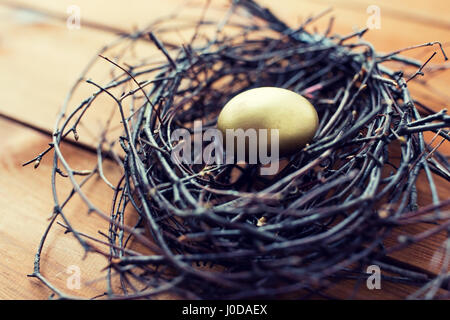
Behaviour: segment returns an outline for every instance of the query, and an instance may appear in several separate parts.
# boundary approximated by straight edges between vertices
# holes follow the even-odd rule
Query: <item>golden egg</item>
[[[313,105],[304,97],[290,90],[274,87],[261,87],[248,90],[237,95],[230,100],[223,108],[218,117],[217,126],[225,138],[227,129],[241,129],[245,130],[250,129],[267,129],[269,132],[274,129],[278,129],[279,139],[279,155],[287,155],[300,150],[312,139],[318,127],[319,121],[317,113]]]

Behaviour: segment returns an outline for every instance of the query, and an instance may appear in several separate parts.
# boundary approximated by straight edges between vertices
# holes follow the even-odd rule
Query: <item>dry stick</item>
[[[330,286],[326,283],[357,278],[351,265],[385,260],[387,254],[400,247],[385,249],[382,242],[397,224],[414,223],[425,214],[445,205],[445,200],[419,211],[407,212],[417,203],[414,185],[419,173],[425,169],[434,198],[437,191],[429,172],[439,172],[444,178],[450,167],[434,147],[428,154],[429,146],[423,143],[423,131],[432,131],[445,138],[449,118],[442,112],[435,114],[429,110],[426,117],[420,118],[406,87],[406,81],[397,73],[379,64],[387,58],[419,68],[417,75],[426,70],[423,64],[397,55],[403,50],[379,57],[372,46],[358,38],[367,30],[333,38],[316,37],[301,28],[296,31],[252,0],[243,0],[233,4],[217,26],[215,35],[210,39],[199,38],[206,23],[193,22],[195,45],[177,46],[155,37],[153,31],[163,38],[163,30],[145,29],[127,38],[131,43],[127,49],[148,35],[167,59],[154,67],[147,58],[125,68],[100,55],[124,72],[102,88],[90,80],[99,90],[66,115],[67,103],[63,107],[55,126],[53,182],[53,193],[60,189],[54,182],[54,176],[64,171],[73,187],[71,195],[61,205],[55,195],[55,208],[62,208],[76,193],[89,208],[107,220],[110,227],[106,242],[111,247],[109,254],[89,245],[91,250],[110,258],[119,255],[119,259],[110,264],[106,278],[109,284],[112,268],[120,276],[123,293],[107,292],[110,298],[136,298],[152,295],[160,291],[186,294],[197,298],[275,296],[301,289],[320,294]],[[286,159],[287,166],[271,180],[257,176],[254,165],[240,168],[241,179],[231,181],[231,173],[235,166],[218,165],[204,170],[205,166],[169,162],[172,147],[171,132],[177,128],[187,128],[194,120],[206,118],[207,125],[214,125],[216,114],[229,97],[248,87],[278,84],[306,91],[320,114],[320,130],[309,146]],[[84,171],[71,169],[60,147],[61,139],[76,128],[100,95],[105,93],[112,97],[120,112],[124,136],[116,139],[125,153],[124,159],[111,155],[123,173],[123,185],[117,184],[109,217],[94,205],[73,176]],[[424,286],[424,279],[416,277],[413,265],[390,269],[398,275],[383,279],[395,283],[401,281],[416,286]],[[133,256],[122,237],[125,231],[158,254],[150,256]],[[380,218],[375,204],[384,196],[387,207],[398,208],[396,213],[384,219]],[[399,166],[390,166],[394,159],[387,149],[393,141],[402,141]],[[123,224],[125,210],[131,206],[140,218],[134,228]],[[429,297],[435,297],[436,288],[445,284],[438,275],[425,286]],[[110,89],[134,84],[139,86],[118,98],[111,95]],[[144,105],[125,116],[125,97],[133,97],[132,106],[144,99]],[[260,19],[241,15],[243,23],[231,24],[232,16],[241,14],[237,7],[242,7]],[[449,226],[445,224],[411,239],[417,243]],[[96,166],[87,178],[104,176],[100,165],[104,154],[99,152]],[[68,297],[36,272],[37,277],[62,298]],[[196,263],[218,263],[220,270],[198,269]],[[145,225],[156,243],[140,233],[137,227]],[[140,294],[130,280],[135,280],[147,289]],[[229,26],[237,33],[233,40],[224,31]],[[381,169],[387,166],[394,172],[382,177]],[[179,50],[174,60],[167,48]],[[136,80],[137,76],[151,78],[141,83]],[[85,238],[64,221],[71,232]],[[428,220],[438,222],[438,217],[429,215]],[[152,88],[147,95],[143,89],[150,84]],[[440,160],[440,166],[434,165],[430,159]],[[355,84],[343,89],[342,83]]]
[[[433,57],[438,53],[434,52],[417,71],[407,80],[405,81],[408,82],[414,79],[417,75],[421,75],[424,76],[424,73],[422,72],[423,68],[427,65],[429,61],[431,61]]]
[[[379,57],[377,57],[381,60],[389,59],[390,58],[402,52],[411,50],[419,48],[428,46],[432,46],[436,44],[438,44],[443,55],[445,60],[448,60],[448,58],[445,52],[441,43],[442,42],[436,41],[432,42],[430,42],[422,44],[410,46],[402,49],[397,50]]]
[[[153,104],[150,100],[145,91],[139,83],[133,76],[129,71],[122,67],[118,64],[106,57],[100,54],[99,55],[100,57],[106,60],[112,64],[119,68],[131,77],[131,78],[142,92],[146,98],[148,103],[150,105],[157,116],[159,121],[161,122],[160,116],[159,114],[159,110],[155,110],[155,106]]]

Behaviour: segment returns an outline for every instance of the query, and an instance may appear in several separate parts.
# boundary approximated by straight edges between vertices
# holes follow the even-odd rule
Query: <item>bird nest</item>
[[[162,19],[139,31],[122,35],[113,43],[101,49],[74,86],[58,118],[51,146],[33,160],[37,168],[44,154],[54,152],[53,189],[58,194],[57,177],[61,176],[72,184],[72,192],[62,201],[55,195],[55,211],[38,250],[33,276],[40,279],[62,298],[68,296],[44,277],[40,268],[46,236],[59,217],[63,219],[61,225],[81,243],[85,250],[104,255],[111,261],[105,273],[114,274],[122,280],[118,290],[109,285],[106,298],[125,298],[151,297],[165,292],[184,298],[234,299],[262,297],[273,298],[331,296],[330,288],[351,278],[364,287],[367,265],[378,265],[384,272],[382,281],[400,282],[416,289],[412,297],[437,297],[448,284],[445,272],[433,275],[391,258],[395,252],[439,232],[449,224],[445,208],[449,201],[440,201],[435,181],[437,175],[449,182],[450,167],[446,158],[424,140],[424,131],[434,133],[434,141],[448,140],[449,117],[444,110],[436,113],[410,96],[406,82],[422,74],[425,65],[415,60],[401,56],[401,50],[387,54],[379,54],[371,44],[362,39],[365,29],[343,36],[330,34],[331,26],[322,33],[307,31],[308,25],[323,14],[308,19],[299,27],[294,29],[252,0],[234,1],[219,20],[208,19],[204,10],[200,19],[187,21],[177,17]],[[179,127],[193,132],[194,121],[201,121],[203,130],[215,127],[218,114],[227,101],[244,90],[264,86],[287,88],[303,95],[314,105],[319,116],[319,127],[312,141],[298,152],[280,160],[280,170],[272,176],[262,176],[257,165],[174,162],[170,155],[177,144],[170,135]],[[95,167],[81,170],[72,168],[61,144],[71,137],[79,138],[80,126],[90,115],[100,97],[110,99],[119,118],[105,116]],[[76,194],[85,202],[90,213],[102,216],[109,222],[107,240],[97,240],[76,230],[64,211]],[[97,177],[113,191],[110,214],[97,207],[83,186]],[[442,223],[431,227],[423,234],[391,235],[404,225],[418,224],[424,221]],[[424,184],[428,184],[434,203],[418,206],[417,183],[422,171],[425,175]],[[98,84],[95,78],[86,80],[86,73],[98,64],[107,65],[111,72],[105,84]],[[80,85],[87,82],[95,92],[71,109],[69,103]],[[103,169],[104,162],[114,163],[121,176],[116,182],[109,181]],[[407,78],[403,72],[392,70],[385,64],[390,61],[416,68]],[[135,48],[143,43],[154,48],[158,55],[145,54]],[[192,32],[180,45],[172,41],[182,30]],[[126,225],[127,215],[139,216],[135,225]],[[139,243],[143,251],[134,250],[131,243]],[[119,45],[125,45],[114,55],[109,53]],[[421,46],[441,46],[437,42]],[[99,242],[108,249],[100,251]]]

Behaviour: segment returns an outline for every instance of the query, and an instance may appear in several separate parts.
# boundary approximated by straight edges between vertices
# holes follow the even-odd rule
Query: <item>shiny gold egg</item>
[[[287,155],[299,151],[312,139],[318,127],[319,121],[318,115],[313,105],[304,97],[290,90],[274,87],[261,87],[248,90],[237,95],[230,100],[223,108],[218,117],[217,126],[225,137],[227,129],[241,129],[245,130],[250,129],[266,129],[270,131],[272,129],[278,129],[279,137],[279,155]]]

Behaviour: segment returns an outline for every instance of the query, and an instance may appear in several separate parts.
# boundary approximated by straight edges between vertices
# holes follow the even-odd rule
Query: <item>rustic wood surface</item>
[[[149,1],[62,0],[58,1],[46,0],[37,1],[27,0],[12,1],[0,0],[0,136],[0,219],[0,299],[47,299],[51,292],[35,279],[26,277],[32,272],[35,251],[52,210],[52,201],[50,179],[52,157],[45,158],[37,170],[20,165],[43,150],[49,142],[56,115],[67,93],[83,68],[102,46],[116,38],[116,32],[127,31],[144,26],[155,18],[171,13],[187,1],[167,0],[163,2]],[[431,41],[441,41],[449,52],[450,22],[448,15],[450,4],[448,0],[419,0],[399,1],[379,0],[375,2],[381,8],[381,29],[370,31],[365,38],[373,43],[377,49],[387,52],[400,48]],[[68,277],[68,266],[77,265],[82,272],[82,288],[68,293],[88,298],[102,293],[105,289],[100,277],[107,260],[96,255],[83,256],[82,247],[69,235],[64,235],[64,229],[56,227],[50,235],[43,254],[42,272],[57,285],[64,288]],[[332,6],[336,33],[348,34],[356,27],[365,27],[368,16],[367,7],[375,1],[337,0],[283,0],[273,1],[260,1],[293,25],[298,24],[309,16]],[[425,242],[395,254],[394,258],[432,272],[439,270],[441,257],[435,253],[445,238],[444,234],[439,234]],[[448,88],[450,72],[428,79],[433,88],[413,85],[412,92],[437,110],[448,106],[450,99]],[[88,217],[83,202],[75,200],[67,211],[75,226],[85,233],[94,235],[108,227],[103,220],[94,216]],[[394,299],[411,292],[411,288],[401,285],[387,285],[381,290],[370,291],[363,289],[355,298],[375,298]],[[65,143],[65,151],[72,164],[81,168],[95,160],[95,154],[86,149]],[[91,115],[81,142],[92,146],[96,141],[98,119],[103,116],[102,110],[96,110]],[[88,186],[96,204],[108,211],[110,204],[110,191],[95,182]],[[81,8],[81,30],[69,30],[66,25],[67,9],[73,3]],[[353,283],[330,288],[330,294],[340,298],[352,297]],[[427,48],[408,52],[410,56],[425,61],[436,48]],[[424,184],[418,184],[420,205],[430,203],[429,191]],[[437,182],[441,198],[450,198],[449,185],[441,179]],[[326,19],[314,24],[320,31],[327,27]],[[450,144],[441,145],[440,151],[450,155]],[[106,165],[105,172],[114,180],[114,170]],[[443,58],[439,53],[433,62],[442,64]],[[414,232],[423,231],[427,226],[416,226]],[[87,92],[82,89],[74,99],[80,98]],[[94,70],[93,76],[102,74],[101,70]],[[218,7],[223,6],[223,1],[214,4]],[[61,192],[70,192],[69,186]]]

